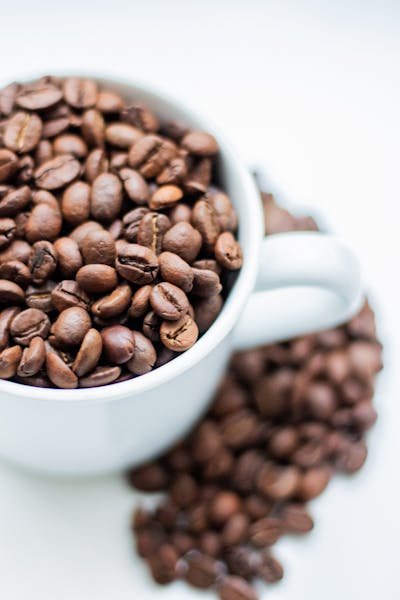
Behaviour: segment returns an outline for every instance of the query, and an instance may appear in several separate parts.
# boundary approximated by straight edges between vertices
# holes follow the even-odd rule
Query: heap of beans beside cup
[[[213,182],[213,162],[219,150],[215,138],[206,132],[190,130],[175,122],[161,123],[149,108],[139,103],[128,103],[114,91],[99,88],[95,80],[45,77],[31,84],[12,84],[0,91],[0,326],[0,377],[35,386],[67,388],[90,387],[121,381],[147,373],[190,348],[215,320],[242,264],[242,252],[236,237],[237,217],[229,197]]]

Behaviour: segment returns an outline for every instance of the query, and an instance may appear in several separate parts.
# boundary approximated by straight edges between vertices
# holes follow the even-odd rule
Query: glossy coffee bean
[[[160,187],[154,192],[149,201],[149,207],[153,210],[158,210],[170,207],[174,205],[183,198],[183,193],[181,189],[177,186],[171,184],[167,185],[164,185]]]
[[[93,231],[98,231],[103,229],[102,225],[98,222],[89,220],[79,225],[74,229],[72,231],[69,237],[76,241],[79,247],[81,247],[83,241],[88,234]]]
[[[142,219],[145,215],[149,213],[148,209],[144,207],[140,207],[132,210],[125,214],[123,218],[123,236],[126,241],[133,243],[137,243],[137,235],[140,223]]]
[[[37,145],[40,139],[42,132],[42,122],[39,116],[25,112],[17,112],[7,123],[4,134],[4,145],[10,150],[17,153],[25,153],[34,149]]]
[[[153,345],[149,339],[139,332],[133,330],[133,334],[135,346],[134,354],[127,364],[127,368],[136,375],[142,375],[152,370],[155,364],[157,357],[156,351]]]
[[[103,345],[102,342],[102,338],[99,332],[95,329],[91,328],[86,333],[83,339],[73,364],[72,369],[79,378],[94,370],[100,359]]]
[[[189,315],[186,315],[177,321],[163,321],[160,327],[160,338],[162,342],[167,348],[177,352],[183,352],[190,348],[197,341],[198,335],[198,328],[196,324]]]
[[[33,338],[37,336],[46,339],[50,329],[50,321],[47,315],[43,311],[33,308],[29,308],[17,314],[11,322],[10,327],[10,333],[16,343],[26,346],[28,346]]]
[[[80,344],[91,327],[91,320],[87,311],[80,307],[71,307],[62,311],[53,325],[51,330],[58,346],[63,347],[76,346]]]
[[[116,251],[115,242],[109,232],[105,230],[96,230],[88,233],[83,240],[81,246],[81,253],[84,260],[85,264],[105,264],[110,266],[114,266],[116,258]]]
[[[163,280],[177,286],[187,293],[192,290],[194,276],[193,271],[188,263],[184,261],[181,257],[176,254],[169,252],[162,252],[159,256],[160,273]]]
[[[102,173],[95,178],[92,185],[90,205],[90,208],[92,216],[100,221],[111,221],[117,217],[121,209],[122,203],[122,185],[118,177],[111,173]]]
[[[241,268],[243,261],[243,257],[241,248],[238,242],[230,232],[222,232],[216,241],[215,248],[215,255],[217,260],[221,266],[229,270],[236,270]]]
[[[68,308],[75,307],[79,307],[87,310],[90,303],[89,297],[83,288],[82,289],[75,280],[64,280],[57,284],[51,293],[51,299],[54,306],[59,312],[61,312]]]
[[[120,285],[112,293],[94,302],[91,308],[92,313],[102,319],[107,319],[115,317],[125,312],[128,308],[131,302],[132,294],[131,288],[127,285]]]
[[[193,278],[193,282],[192,293],[196,296],[203,298],[207,298],[219,295],[222,290],[222,286],[218,274],[213,271],[206,269],[202,269],[192,268]]]
[[[0,304],[21,304],[25,299],[25,292],[20,286],[13,282],[5,279],[1,279],[0,282]]]
[[[192,225],[186,222],[178,222],[167,231],[163,239],[163,250],[176,254],[188,263],[192,263],[197,257],[202,244],[202,237],[198,230],[193,227]]]
[[[26,303],[29,308],[34,308],[42,311],[48,313],[52,312],[54,310],[54,306],[52,300],[52,294],[54,289],[56,285],[55,282],[50,280],[39,286],[29,285],[26,291],[26,298],[25,296]]]
[[[109,161],[105,152],[103,148],[96,148],[90,152],[85,162],[84,171],[85,177],[88,182],[92,183],[100,174],[108,171],[109,165]]]
[[[21,359],[22,354],[22,350],[20,346],[16,345],[16,346],[7,347],[2,351],[0,353],[0,378],[5,379],[9,379],[15,376],[17,372],[18,366]]]
[[[77,181],[66,188],[63,194],[61,204],[62,217],[71,225],[76,226],[88,220],[90,213],[90,186],[85,182]]]
[[[157,315],[163,319],[174,321],[178,320],[187,313],[189,306],[188,298],[182,290],[173,284],[167,282],[163,282],[154,286],[151,291],[149,300],[152,308]]]
[[[58,266],[61,276],[67,278],[74,277],[83,264],[82,256],[76,241],[69,237],[62,237],[54,242],[54,248],[57,254]]]
[[[44,341],[41,337],[34,337],[31,341],[28,347],[23,350],[21,360],[18,367],[17,374],[21,377],[30,377],[36,375],[42,367],[46,358],[46,349]]]
[[[22,262],[17,260],[13,260],[0,264],[0,279],[6,279],[15,283],[21,287],[26,288],[29,283],[31,279],[31,273],[28,267]]]
[[[73,155],[65,154],[66,155],[61,155],[49,160],[38,167],[35,172],[35,181],[37,186],[42,189],[51,190],[59,189],[72,181],[77,177],[80,171],[80,163]]]
[[[75,389],[78,385],[78,379],[72,370],[55,351],[47,351],[46,360],[46,371],[47,375],[53,384],[57,387],[65,389]]]
[[[55,155],[64,154],[70,154],[77,157],[81,159],[85,157],[88,153],[88,149],[86,144],[84,140],[80,137],[76,135],[72,134],[64,134],[56,137],[53,142],[53,151]]]
[[[191,153],[203,157],[212,156],[218,152],[218,145],[215,139],[212,135],[205,132],[199,131],[192,131],[185,135],[182,141],[182,146],[187,149]]]
[[[121,325],[115,325],[101,330],[101,335],[103,344],[103,348],[109,361],[114,364],[121,364],[129,361],[134,354],[135,348],[135,339],[132,331],[126,327]]]
[[[133,283],[140,285],[145,285],[153,282],[157,275],[159,266],[157,257],[153,251],[143,246],[136,244],[126,244],[118,253],[116,263],[116,268],[120,276]]]
[[[153,212],[147,212],[140,221],[137,230],[137,243],[141,245],[150,248],[155,254],[159,255],[162,249],[164,234],[171,228],[171,223],[169,219],[166,215]]]
[[[115,288],[118,281],[115,269],[110,266],[102,264],[90,264],[82,267],[76,274],[76,281],[86,292],[99,294],[108,292]]]
[[[98,367],[90,373],[79,379],[79,387],[86,388],[102,386],[115,382],[120,376],[121,372],[121,367],[116,366],[108,367]]]
[[[5,194],[0,200],[0,217],[14,217],[23,210],[27,206],[31,199],[31,192],[28,186],[24,186],[16,189],[12,189],[8,190]]]
[[[119,177],[123,182],[124,188],[129,198],[137,204],[142,205],[147,204],[150,196],[150,191],[146,181],[138,171],[128,168],[122,168],[119,172]]]
[[[145,285],[141,287],[133,294],[132,299],[131,306],[129,310],[129,316],[134,319],[142,317],[150,310],[150,294],[152,289],[152,285]]]
[[[40,203],[33,207],[25,226],[25,237],[32,244],[41,240],[54,241],[60,234],[62,226],[62,219],[60,210],[44,203]]]

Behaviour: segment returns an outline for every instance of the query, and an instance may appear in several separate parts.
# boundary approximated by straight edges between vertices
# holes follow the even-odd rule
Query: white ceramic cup
[[[239,217],[239,237],[244,253],[244,265],[229,297],[215,323],[192,348],[164,366],[138,378],[100,388],[69,390],[34,388],[0,379],[0,454],[22,466],[53,474],[78,475],[97,474],[124,468],[156,456],[187,432],[207,408],[232,351],[285,339],[339,324],[354,314],[360,306],[361,292],[359,265],[352,253],[336,238],[315,232],[278,234],[263,240],[263,218],[259,194],[246,166],[240,161],[221,133],[189,109],[148,88],[98,77],[99,83],[119,92],[128,100],[143,101],[163,119],[178,119],[195,128],[214,132],[220,145],[219,172],[220,185],[231,197]]]

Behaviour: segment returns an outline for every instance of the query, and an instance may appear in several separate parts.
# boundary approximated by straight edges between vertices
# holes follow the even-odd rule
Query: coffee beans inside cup
[[[189,349],[217,318],[243,259],[236,233],[238,224],[235,209],[227,194],[216,186],[213,167],[219,144],[210,133],[192,130],[176,122],[162,122],[148,107],[101,87],[91,79],[44,77],[30,84],[11,84],[0,92],[0,377],[33,386],[72,388],[105,385],[145,374]]]

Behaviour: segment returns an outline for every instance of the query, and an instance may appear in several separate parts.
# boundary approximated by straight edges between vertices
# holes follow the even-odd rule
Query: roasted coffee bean
[[[54,310],[54,306],[52,300],[52,293],[56,285],[54,281],[46,281],[43,285],[39,286],[34,286],[30,285],[26,291],[26,303],[29,308],[34,308],[40,310],[44,312],[49,313]]]
[[[224,546],[229,547],[235,546],[242,543],[247,541],[250,522],[249,518],[246,514],[242,513],[237,513],[230,518],[226,523],[221,533],[222,539]]]
[[[201,260],[194,261],[192,265],[193,268],[212,271],[213,272],[217,274],[218,276],[221,275],[222,270],[218,263],[213,259],[199,259]]]
[[[220,227],[221,231],[236,231],[238,223],[236,212],[227,194],[221,191],[217,191],[209,196],[209,201],[212,205]]]
[[[90,264],[82,267],[76,274],[76,281],[86,292],[99,294],[109,292],[117,286],[118,281],[115,269],[110,266],[102,264]]]
[[[285,426],[275,430],[269,438],[268,449],[271,455],[279,459],[288,459],[296,450],[300,442],[300,436],[296,426]]]
[[[173,143],[166,139],[156,135],[149,134],[137,141],[130,149],[128,160],[130,166],[138,169],[141,174],[147,179],[158,175],[166,164],[174,157],[176,150]]]
[[[91,213],[94,218],[103,221],[111,221],[117,217],[121,209],[122,203],[122,186],[120,181],[117,176],[111,173],[101,173],[93,182],[91,193],[90,206]]]
[[[163,241],[163,250],[179,255],[185,261],[190,264],[196,259],[200,250],[202,243],[202,238],[200,232],[187,222],[179,222],[171,227],[164,236]]]
[[[186,149],[191,153],[198,156],[202,157],[206,157],[215,155],[219,150],[218,145],[214,137],[206,132],[200,131],[191,131],[185,135],[182,141],[182,146]]]
[[[106,90],[100,90],[97,96],[96,108],[104,113],[116,113],[121,111],[124,107],[124,102],[121,96],[114,92]]]
[[[101,334],[104,352],[112,364],[122,364],[128,362],[134,354],[135,348],[135,339],[132,331],[126,327],[121,325],[115,325],[101,330]]]
[[[0,264],[0,279],[6,279],[15,283],[24,289],[29,284],[31,277],[30,271],[26,265],[20,261],[14,260],[16,261],[10,261]]]
[[[5,146],[11,151],[19,153],[25,153],[34,149],[39,142],[42,131],[42,122],[39,116],[24,112],[17,112],[7,123],[3,138]]]
[[[16,83],[12,83],[0,90],[0,113],[5,116],[9,116],[12,112],[14,107],[17,95],[20,89],[20,85]]]
[[[81,246],[81,251],[85,264],[106,264],[114,267],[116,256],[116,252],[115,243],[111,235],[105,230],[91,231],[84,239]]]
[[[98,231],[103,229],[102,225],[95,221],[87,221],[79,225],[71,232],[70,237],[77,242],[78,246],[81,247],[83,241],[88,234],[94,231]]]
[[[152,289],[152,285],[145,285],[140,288],[133,294],[131,306],[129,310],[129,316],[132,318],[138,318],[142,317],[149,311],[150,307],[150,294]]]
[[[84,109],[95,105],[98,97],[98,89],[95,81],[87,79],[81,79],[74,77],[70,77],[65,80],[63,84],[63,94],[66,102],[74,108],[79,109]]]
[[[31,255],[29,261],[29,266],[32,276],[32,280],[35,285],[40,285],[50,278],[57,266],[57,253],[53,245],[47,241],[38,241],[33,244]]]
[[[92,183],[99,175],[108,171],[109,165],[109,161],[105,153],[104,149],[100,148],[96,148],[90,152],[86,160],[84,169],[85,177],[88,182]]]
[[[184,181],[187,174],[187,167],[185,159],[180,157],[178,157],[171,160],[162,171],[161,171],[156,180],[159,185],[182,184]]]
[[[142,375],[152,370],[156,362],[157,354],[153,345],[149,339],[139,332],[133,330],[134,344],[135,348],[133,357],[127,362],[127,368],[136,375]]]
[[[73,181],[78,175],[80,171],[80,163],[75,157],[69,154],[65,154],[56,157],[44,163],[37,168],[35,172],[35,180],[38,187],[48,190],[58,189]]]
[[[205,194],[207,191],[211,181],[212,175],[212,161],[208,158],[200,158],[192,165],[188,174],[184,182],[185,191],[189,194],[194,195]]]
[[[193,207],[192,216],[192,223],[201,234],[203,243],[207,249],[212,249],[216,243],[220,232],[220,227],[216,213],[211,203],[204,199],[199,199]]]
[[[115,241],[122,236],[123,232],[123,224],[121,219],[116,219],[116,220],[112,222],[112,224],[108,227],[108,231],[113,239]]]
[[[14,153],[9,150],[2,148],[0,151],[0,182],[6,181],[17,171],[18,165],[18,158]]]
[[[133,243],[137,242],[137,235],[140,223],[142,219],[149,211],[147,208],[141,207],[132,210],[125,214],[123,218],[123,229],[124,227],[123,235],[126,240]]]
[[[229,491],[220,491],[213,499],[209,508],[209,516],[213,523],[217,525],[222,525],[224,524],[241,510],[242,503],[239,495]]]
[[[192,476],[183,473],[177,475],[171,483],[170,485],[169,492],[172,500],[177,507],[182,508],[186,508],[192,505],[198,499],[198,488],[196,483]]]
[[[195,316],[195,320],[201,334],[208,330],[211,326],[221,311],[222,310],[223,302],[221,295],[216,295],[211,297],[205,298],[198,301],[194,304]]]
[[[37,110],[42,110],[54,105],[62,99],[62,91],[56,86],[51,83],[45,82],[39,82],[31,84],[24,85],[17,95],[16,102],[19,107],[32,111]]]
[[[5,379],[9,379],[15,376],[17,371],[18,366],[21,359],[22,354],[22,350],[20,346],[16,345],[17,346],[6,347],[0,354],[0,378]]]
[[[102,339],[100,334],[96,329],[92,328],[87,331],[83,339],[82,343],[72,366],[72,369],[79,378],[94,370],[100,359],[102,351]]]
[[[193,280],[194,276],[193,271],[189,265],[179,256],[170,252],[164,252],[159,255],[160,274],[163,280],[177,286],[187,293],[191,291],[193,286]]]
[[[119,177],[123,182],[124,188],[129,198],[137,204],[142,205],[147,204],[150,196],[150,191],[146,181],[138,171],[128,168],[122,168],[119,172]]]
[[[49,205],[52,209],[59,209],[58,199],[53,194],[46,190],[35,190],[32,194],[32,204],[35,206],[41,204],[45,204]]]
[[[16,342],[25,346],[28,346],[33,338],[37,336],[46,339],[50,330],[50,321],[47,315],[42,311],[34,308],[30,308],[21,312],[15,316],[10,325],[10,333]]]
[[[71,123],[69,116],[61,116],[47,120],[43,122],[42,137],[45,138],[53,138],[61,134],[67,130]]]
[[[118,254],[116,262],[116,268],[120,276],[133,283],[140,285],[145,285],[153,282],[157,275],[159,266],[157,257],[153,251],[143,246],[136,244],[125,244]]]
[[[153,210],[158,210],[170,207],[176,204],[184,196],[182,191],[179,187],[169,184],[171,185],[163,185],[156,190],[153,194],[149,200],[149,207]]]
[[[156,254],[160,254],[162,247],[164,234],[170,229],[171,223],[169,219],[166,215],[153,212],[147,212],[141,219],[137,229],[137,243],[141,245],[149,248]]]
[[[277,501],[284,500],[292,496],[297,489],[301,481],[301,475],[298,469],[294,466],[289,466],[279,467],[276,465],[266,464],[260,471],[258,477],[258,488],[266,497]]]
[[[51,293],[51,299],[54,306],[59,312],[61,312],[68,308],[75,307],[79,307],[87,310],[90,304],[90,300],[84,289],[80,287],[76,281],[72,280],[65,280],[58,283]]]
[[[143,334],[149,339],[153,342],[157,342],[160,341],[160,332],[161,320],[155,312],[151,311],[144,316],[143,322]],[[157,361],[157,367],[159,364]]]
[[[31,341],[28,347],[23,350],[22,357],[17,372],[20,377],[30,377],[36,375],[42,367],[46,358],[46,349],[44,341],[41,337],[34,337]]]
[[[197,341],[199,333],[198,328],[196,324],[188,314],[179,319],[178,321],[163,321],[160,327],[160,338],[163,344],[168,348],[176,352],[182,352],[188,350]]]
[[[121,113],[121,119],[126,122],[131,124],[146,132],[156,132],[159,128],[159,122],[156,116],[149,108],[142,104],[137,103],[126,107]]]
[[[131,471],[128,475],[129,479],[133,486],[142,491],[150,492],[153,491],[160,491],[166,489],[169,482],[169,477],[167,471],[160,465],[156,463],[148,463],[141,466],[134,471]]]
[[[74,226],[81,224],[88,220],[90,213],[90,187],[86,182],[78,181],[67,187],[63,194],[61,204],[62,217],[70,224]]]
[[[331,471],[329,467],[323,466],[307,470],[301,477],[298,483],[297,490],[297,496],[302,501],[307,501],[319,496],[327,486],[331,477]]]
[[[62,220],[61,213],[58,207],[54,208],[48,204],[42,203],[34,206],[26,223],[25,228],[25,235],[27,240],[32,243],[42,240],[54,241],[60,234],[62,226]]]
[[[81,128],[83,136],[90,147],[102,147],[105,140],[105,122],[101,113],[95,109],[89,109],[84,112],[82,118],[82,123]]]
[[[78,270],[82,267],[83,263],[82,257],[78,245],[76,241],[69,237],[61,237],[53,244],[58,258],[58,268],[62,277],[68,278],[75,276]]]
[[[186,565],[185,576],[185,580],[196,588],[205,589],[210,587],[215,584],[218,578],[222,573],[220,564],[209,556],[196,552],[190,552],[185,558]]]
[[[56,137],[53,142],[53,150],[55,155],[64,154],[70,154],[78,158],[83,158],[87,156],[88,152],[87,146],[85,142],[82,138],[77,135],[73,134],[64,134]]]
[[[121,285],[115,289],[112,293],[96,301],[91,308],[92,313],[102,319],[112,318],[119,315],[127,310],[131,301],[132,293],[130,287],[127,285]]]
[[[220,234],[215,244],[215,255],[217,260],[221,266],[229,270],[237,270],[241,268],[243,261],[242,251],[240,245],[231,232],[227,231]]]
[[[24,209],[27,205],[31,199],[31,191],[28,186],[24,186],[17,189],[12,189],[5,194],[0,200],[0,217],[14,217]]]
[[[192,211],[191,207],[186,204],[180,202],[169,210],[169,217],[172,224],[175,225],[176,223],[184,221],[190,223],[191,221],[191,215]]]
[[[282,521],[283,527],[287,531],[293,533],[306,533],[312,529],[314,525],[313,521],[306,508],[304,505],[292,503],[284,506],[280,514],[280,517]]]
[[[164,282],[154,286],[151,291],[150,296],[150,303],[155,313],[163,319],[174,321],[178,320],[188,312],[189,304],[186,294],[178,287],[168,282]]]
[[[257,576],[261,578],[268,583],[275,583],[279,581],[283,578],[283,570],[282,566],[271,554],[268,550],[264,550],[261,554],[261,564],[257,568],[256,572]]]
[[[17,180],[19,184],[24,184],[29,182],[33,177],[33,172],[35,164],[34,160],[30,155],[25,155],[19,160],[18,167],[18,171]]]
[[[62,347],[76,346],[80,344],[91,327],[91,320],[87,311],[80,307],[71,307],[62,311],[52,326],[52,332],[58,345]]]
[[[5,279],[0,279],[0,304],[22,304],[25,299],[25,293],[23,289],[18,285],[12,281],[9,281]]]
[[[120,377],[121,371],[120,367],[115,366],[111,367],[97,367],[94,371],[79,379],[79,386],[83,388],[95,387],[107,385],[116,381]]]
[[[107,142],[119,148],[128,150],[134,144],[140,140],[144,135],[144,133],[135,127],[126,123],[120,122],[110,123],[106,128],[105,137]]]
[[[56,387],[68,389],[75,389],[78,385],[78,379],[72,370],[55,351],[47,351],[46,360],[46,369],[47,375],[51,381]]]
[[[260,441],[263,432],[261,424],[257,418],[256,414],[247,409],[244,409],[231,414],[224,418],[221,424],[221,431],[223,439],[227,446],[234,449],[239,449],[251,444],[255,444]]]
[[[20,308],[14,307],[8,308],[3,309],[0,313],[0,351],[4,349],[7,345],[9,341],[9,336],[10,326],[12,321],[16,315],[20,312]]]
[[[245,579],[235,576],[228,576],[223,578],[219,586],[218,592],[220,600],[258,600],[258,597],[255,591]]]
[[[218,296],[222,290],[222,286],[220,282],[219,276],[213,271],[205,269],[192,268],[193,278],[193,284],[192,293],[197,296],[204,298],[208,298],[214,296]]]
[[[123,151],[116,151],[112,152],[110,162],[110,171],[116,174],[119,174],[119,171],[126,167],[128,163],[128,153]]]

